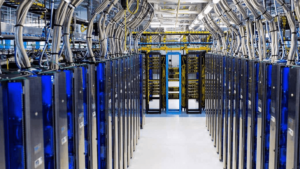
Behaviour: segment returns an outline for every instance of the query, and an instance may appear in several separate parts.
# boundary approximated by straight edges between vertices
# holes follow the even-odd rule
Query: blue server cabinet
[[[40,77],[28,77],[26,78],[11,78],[11,81],[2,82],[3,98],[3,105],[5,138],[6,146],[5,144],[6,158],[6,162],[4,163],[8,169],[15,169],[30,168],[43,169],[45,168],[44,157],[43,127],[43,118],[42,95],[42,83]]]
[[[84,121],[84,91],[83,84],[82,67],[77,67],[67,70],[63,70],[66,74],[66,92],[67,96],[68,114],[68,134],[69,156],[69,169],[78,169],[85,168],[85,135],[84,126],[85,128]]]
[[[0,82],[0,168],[1,168],[5,169],[6,167],[6,163],[5,159],[6,161],[5,154],[5,145],[4,128],[4,116],[3,109],[4,111],[3,101],[3,97],[2,86]]]
[[[269,168],[270,154],[270,134],[271,126],[270,128],[271,118],[271,102],[272,84],[272,69],[273,65],[271,64],[266,64],[265,71],[266,69],[266,75],[265,73],[266,78],[265,87],[265,93],[266,95],[264,99],[265,99],[265,113],[264,117],[265,119],[265,123],[263,123],[264,127],[264,129],[263,131],[265,135],[264,138],[265,139],[261,141],[263,142],[262,148],[265,150],[262,150],[262,154],[264,161],[263,159],[262,166],[265,168]]]
[[[50,73],[41,73],[42,83],[42,90],[43,96],[42,103],[43,107],[44,139],[45,161],[45,169],[62,168],[69,168],[68,149],[68,135],[67,106],[66,83],[66,74],[63,72]]]
[[[96,105],[97,111],[97,115],[96,113],[97,119],[97,144],[98,164],[98,169],[106,169],[107,167],[107,152],[108,154],[107,147],[107,143],[106,136],[108,127],[105,125],[108,124],[106,113],[106,90],[105,86],[106,82],[106,71],[105,67],[106,63],[102,61],[102,63],[97,64],[96,71],[97,69],[96,76],[96,89],[97,107]]]

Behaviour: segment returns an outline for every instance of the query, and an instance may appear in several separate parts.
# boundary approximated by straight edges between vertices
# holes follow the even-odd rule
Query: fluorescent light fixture
[[[159,25],[161,23],[159,22],[150,22],[151,25]]]
[[[213,0],[213,3],[216,4],[221,0]]]
[[[198,15],[198,20],[200,20],[204,18],[204,16],[202,12]]]
[[[152,28],[175,28],[179,27],[179,25],[151,25]]]
[[[207,5],[205,9],[204,10],[204,14],[208,14],[213,8],[213,6],[211,5]]]

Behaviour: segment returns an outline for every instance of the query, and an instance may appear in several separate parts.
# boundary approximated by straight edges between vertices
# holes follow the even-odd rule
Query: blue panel
[[[5,49],[10,49],[11,45],[11,40],[5,40]]]
[[[39,50],[40,48],[40,42],[38,40],[36,43],[36,49]]]
[[[74,123],[73,119],[74,119],[72,111],[73,109],[73,92],[72,94],[73,88],[72,89],[73,79],[73,71],[69,70],[64,70],[64,71],[66,75],[66,87],[67,103],[67,107],[68,125],[68,143],[69,161],[69,169],[71,169],[75,168],[75,156],[74,152],[75,144],[74,146],[75,139],[74,132],[73,134],[74,128]]]
[[[288,109],[288,88],[289,82],[288,80],[290,68],[288,67],[284,67],[282,70],[282,86],[281,91],[282,97],[281,106],[280,123],[280,127],[279,146],[279,169],[285,169],[286,167],[286,157],[287,131],[287,127]]]
[[[54,160],[55,162],[54,155],[55,152],[54,147],[54,135],[53,116],[53,108],[52,101],[53,93],[52,95],[53,85],[53,76],[51,75],[43,75],[41,79],[42,79],[42,85],[43,105],[43,113],[44,133],[44,141],[45,161],[45,167],[46,169],[50,169],[54,168]]]
[[[97,126],[98,144],[98,169],[106,169],[106,132],[105,119],[106,121],[105,112],[105,63],[99,63],[97,66],[97,77],[96,81],[97,87],[97,113]]]
[[[264,168],[269,168],[269,157],[270,139],[270,129],[271,111],[271,102],[272,84],[272,65],[268,65],[267,68],[267,88],[266,107],[266,111],[265,132],[264,130],[265,137],[265,141],[264,160],[265,158]]]
[[[83,89],[83,100],[84,116],[84,121],[85,137],[85,156],[86,168],[88,168],[89,157],[88,154],[88,132],[89,134],[88,127],[88,120],[87,103],[87,78],[86,80],[87,76],[86,77],[87,73],[87,68],[83,66],[82,68],[81,66],[82,70],[82,79],[83,85],[82,83]]]
[[[22,82],[10,82],[3,86],[3,91],[5,99],[4,100],[4,111],[5,129],[6,135],[5,139],[7,144],[6,145],[6,150],[7,154],[6,159],[7,169],[21,169],[25,168],[25,160],[24,153],[25,149],[23,137],[23,130],[24,132],[23,125],[23,109],[22,111],[23,103],[23,87]]]

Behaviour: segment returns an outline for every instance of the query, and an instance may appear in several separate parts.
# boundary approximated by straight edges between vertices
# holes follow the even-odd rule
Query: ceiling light
[[[151,25],[152,28],[175,28],[179,27],[179,25]]]
[[[200,20],[204,18],[203,12],[202,14],[201,12],[198,16],[198,20]]]
[[[213,0],[213,3],[216,4],[221,0]]]
[[[150,22],[151,25],[159,25],[161,23],[159,22]]]
[[[207,5],[205,9],[204,10],[204,14],[208,14],[213,8],[212,5]]]

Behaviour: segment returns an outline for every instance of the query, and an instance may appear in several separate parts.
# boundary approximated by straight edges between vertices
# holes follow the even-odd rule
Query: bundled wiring
[[[66,15],[66,19],[63,25],[64,34],[63,36],[64,46],[66,54],[66,59],[68,63],[73,63],[73,54],[70,45],[70,40],[69,42],[70,36],[70,29],[71,21],[73,17],[73,13],[74,13],[76,7],[84,1],[82,0],[74,0],[69,4],[69,8],[67,10]]]
[[[16,50],[15,55],[15,59],[16,63],[19,68],[30,68],[31,66],[31,64],[25,49],[23,41],[23,26],[24,26],[27,14],[33,2],[32,0],[24,0],[18,7],[16,16],[15,35]],[[1,6],[3,4],[2,0],[0,2]]]
[[[59,64],[59,54],[61,43],[62,30],[63,22],[65,21],[66,13],[69,3],[69,1],[63,0],[62,0],[59,5],[56,11],[54,20],[53,29],[52,48],[51,55],[52,53],[51,64],[51,69],[58,69],[59,67],[58,62]]]
[[[106,0],[98,6],[95,10],[94,13],[89,21],[89,23],[88,25],[86,37],[87,41],[87,47],[89,56],[87,57],[89,57],[91,61],[95,61],[95,56],[92,49],[92,39],[93,41],[92,37],[93,27],[94,21],[99,13],[100,13],[105,9],[106,9],[109,4],[111,4],[111,6],[116,4],[117,2],[117,0]]]
[[[140,30],[137,34],[135,38],[135,42],[134,49],[135,53],[138,53],[138,41],[140,38],[143,32],[147,30],[150,26],[150,24],[154,16],[154,11],[151,12],[153,13],[151,13],[149,21],[144,25],[143,29]]]
[[[288,23],[291,31],[291,46],[288,55],[287,61],[287,65],[291,65],[295,64],[295,54],[296,54],[298,49],[297,48],[297,32],[296,28],[295,17],[294,17],[292,12],[285,2],[281,0],[277,0],[277,1],[282,7],[285,12],[285,14],[287,18]],[[296,14],[297,16],[297,11]]]

